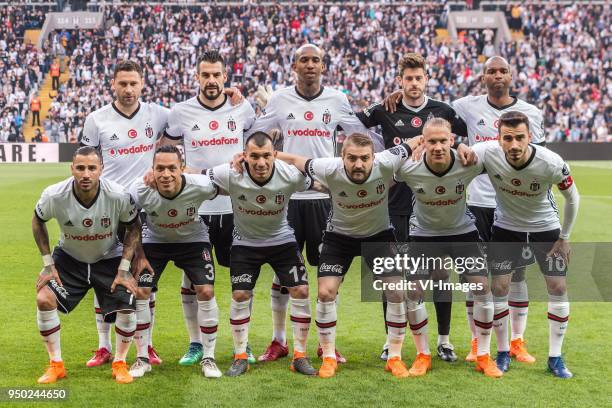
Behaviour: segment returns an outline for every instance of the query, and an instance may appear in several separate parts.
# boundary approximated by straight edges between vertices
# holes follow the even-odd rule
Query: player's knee
[[[207,301],[211,300],[214,296],[214,286],[212,285],[196,285],[195,287],[197,298],[198,300],[203,301]]]
[[[549,294],[550,295],[557,296],[561,296],[565,294],[567,290],[565,281],[562,281],[558,280],[560,281],[547,282],[547,290]]]
[[[290,295],[292,298],[299,299],[304,299],[308,298],[308,286],[306,285],[301,285],[291,288],[289,288]]]
[[[395,290],[393,291],[385,291],[384,293],[386,298],[388,302],[396,303],[400,303],[404,301],[405,299],[402,291],[399,291]]]
[[[57,302],[53,294],[47,287],[43,287],[37,294],[36,300],[37,302],[37,306],[39,310],[52,310],[57,308]]]
[[[319,286],[318,291],[318,299],[323,302],[330,302],[335,300],[337,293],[337,292],[334,288],[322,286]]]
[[[234,301],[239,302],[243,302],[249,300],[251,296],[251,291],[243,290],[236,290],[232,292],[232,297]]]
[[[149,299],[152,291],[152,288],[144,287],[139,287],[137,291],[136,298],[136,299],[141,300],[145,300]]]
[[[494,279],[492,283],[491,290],[494,296],[502,297],[508,295],[509,289],[509,282],[506,280],[496,280]]]

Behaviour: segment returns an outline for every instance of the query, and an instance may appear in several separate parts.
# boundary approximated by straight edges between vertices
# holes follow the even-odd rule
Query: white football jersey
[[[477,144],[474,149],[479,159],[483,164],[490,180],[495,189],[497,202],[495,213],[494,225],[509,230],[523,232],[541,232],[560,228],[558,210],[551,187],[554,183],[562,190],[569,188],[573,183],[569,167],[559,155],[544,147],[530,144],[531,156],[523,166],[516,168],[509,164],[501,147],[496,141]]]
[[[184,144],[186,167],[201,169],[210,169],[220,164],[229,163],[235,154],[243,151],[244,145],[244,132],[250,128],[255,120],[256,115],[249,102],[244,102],[239,105],[232,106],[227,98],[223,104],[213,109],[207,107],[199,101],[198,97],[194,97],[183,102],[174,105],[170,113],[168,128],[165,132],[171,137],[182,138]],[[218,214],[228,214],[232,211],[230,198],[226,196],[219,196],[211,201],[204,201],[198,210],[199,214],[213,215]]]
[[[312,97],[306,97],[299,94],[294,86],[276,90],[272,95],[266,106],[262,115],[258,117],[248,134],[258,131],[269,131],[273,129],[280,129],[283,137],[283,151],[289,153],[312,158],[323,158],[334,157],[336,152],[336,132],[339,125],[348,135],[355,133],[369,134],[368,130],[355,115],[345,94],[337,90],[327,87],[321,87],[320,93]],[[291,199],[327,199],[328,195],[313,190],[294,194]]]
[[[543,116],[541,110],[535,106],[515,97],[515,102],[500,108],[490,105],[486,95],[467,96],[454,101],[452,105],[456,112],[467,124],[469,145],[472,146],[480,142],[498,139],[498,125],[499,117],[504,113],[511,111],[518,111],[523,113],[529,118],[531,135],[533,143],[545,142],[545,137],[543,123]],[[481,175],[472,182],[468,189],[468,205],[492,208],[496,206],[494,189],[486,175]]]
[[[155,149],[155,143],[158,137],[167,126],[169,110],[159,105],[152,103],[139,102],[139,107],[129,118],[115,108],[114,103],[109,104],[89,114],[85,121],[81,143],[87,145],[95,147],[100,146],[103,158],[104,168],[103,174],[105,178],[116,182],[127,188],[135,179],[143,176],[152,166]]]
[[[123,247],[116,236],[119,223],[132,223],[138,216],[138,211],[132,198],[126,189],[113,181],[101,178],[97,197],[89,207],[84,206],[75,195],[73,191],[73,176],[65,180],[50,186],[44,190],[36,206],[35,212],[38,218],[45,222],[53,218],[57,219],[60,229],[59,247],[78,261],[91,264],[103,259],[122,256]]]
[[[167,198],[163,196],[156,190],[149,187],[140,179],[134,182],[130,189],[130,193],[135,200],[137,205],[146,213],[146,221],[143,226],[142,238],[144,243],[209,242],[208,231],[205,225],[200,218],[197,210],[201,205],[203,201],[213,199],[217,194],[218,189],[215,184],[211,183],[209,177],[205,175],[184,174],[182,178],[182,189],[174,198]]]
[[[273,246],[295,241],[294,231],[289,225],[287,219],[288,201],[292,194],[309,188],[308,180],[297,168],[282,161],[276,159],[274,169],[270,180],[261,185],[252,179],[245,166],[242,175],[230,168],[230,164],[223,164],[215,167],[208,172],[212,181],[230,195],[231,199],[234,217],[234,236],[233,245],[256,246]]]
[[[330,191],[332,202],[332,212],[326,230],[353,237],[368,237],[392,228],[389,217],[388,206],[388,191],[395,173],[408,158],[409,152],[401,145],[375,154],[371,175],[365,182],[358,184],[349,179],[345,170],[342,158],[324,158],[308,160],[306,166],[307,176],[323,185]]]
[[[398,172],[396,178],[409,186],[413,193],[413,211],[410,219],[409,234],[413,236],[443,236],[464,234],[476,229],[474,219],[466,206],[466,190],[471,181],[483,171],[483,165],[479,162],[475,165],[464,167],[456,157],[456,151],[451,150],[452,163],[449,169],[443,173],[436,173],[426,164],[425,153],[420,161],[407,161]]]

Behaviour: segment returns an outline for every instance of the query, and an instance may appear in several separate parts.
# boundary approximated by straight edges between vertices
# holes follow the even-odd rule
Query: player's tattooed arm
[[[53,262],[53,258],[51,257],[50,250],[48,232],[45,223],[34,213],[32,221],[32,229],[34,238],[38,248],[43,258],[44,266],[38,277],[36,285],[36,290],[38,291],[44,287],[49,281],[53,279],[61,286],[63,285]]]
[[[134,256],[138,246],[141,244],[141,225],[137,215],[135,220],[129,224],[126,224],[126,230],[123,243],[123,250],[121,263],[120,263],[116,277],[111,286],[111,292],[114,292],[117,285],[124,286],[130,293],[137,293],[137,284],[135,278],[130,270],[131,261]]]
[[[296,167],[300,172],[305,173],[306,162],[310,159],[307,157],[287,153],[283,152],[277,152],[277,159],[281,160]]]

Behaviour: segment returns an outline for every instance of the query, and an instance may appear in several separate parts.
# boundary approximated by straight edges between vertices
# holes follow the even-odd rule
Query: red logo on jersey
[[[497,120],[495,120],[493,125],[495,129],[498,129],[499,125],[499,119]]]
[[[145,145],[141,144],[136,146],[132,146],[128,148],[121,148],[115,149],[113,148],[109,149],[109,156],[113,157],[132,154],[143,153],[150,151],[154,148],[154,144]]]
[[[565,190],[569,188],[573,185],[573,180],[571,175],[569,175],[560,183],[558,184],[558,188],[561,190]]]
[[[192,140],[191,144],[193,148],[194,147],[225,145],[239,144],[239,138],[231,138],[221,137],[219,138],[215,138],[204,140]]]
[[[167,212],[168,216],[172,217],[176,217],[178,213],[176,209],[171,209]]]
[[[266,202],[266,197],[263,195],[258,195],[256,198],[256,202],[260,204],[262,204]]]
[[[311,136],[326,137],[330,137],[332,133],[324,129],[323,130],[319,129],[288,129],[287,134],[289,136]]]
[[[331,115],[328,109],[327,108],[323,114],[322,119],[323,123],[328,124],[331,122]]]
[[[85,227],[91,227],[93,224],[93,220],[89,218],[85,218],[84,220],[83,218],[82,225]]]
[[[411,121],[411,125],[416,128],[421,127],[422,125],[422,120],[418,117],[414,117]]]
[[[396,136],[393,140],[394,145],[398,145],[402,143],[401,138],[397,137]]]
[[[101,225],[103,228],[107,228],[110,227],[111,223],[111,221],[109,217],[104,217],[102,218],[101,219]]]
[[[217,130],[219,126],[219,123],[215,120],[213,120],[209,122],[209,129],[213,130]]]
[[[498,140],[498,136],[484,136],[477,134],[475,136],[475,141],[478,142],[483,141]]]
[[[130,129],[128,132],[128,137],[131,138],[136,138],[138,135],[136,130],[134,129]]]
[[[435,192],[438,194],[443,194],[447,191],[446,190],[444,186],[438,186],[435,188]]]
[[[304,114],[304,119],[308,121],[310,121],[314,118],[314,114],[310,111],[306,111]]]
[[[368,194],[366,190],[360,190],[357,192],[357,196],[361,198],[363,198],[367,196]]]
[[[522,184],[521,181],[521,180],[514,178],[511,180],[511,184],[515,186],[520,186]]]
[[[233,132],[234,131],[236,130],[236,124],[235,120],[231,117],[230,117],[227,123],[227,126],[229,130]]]

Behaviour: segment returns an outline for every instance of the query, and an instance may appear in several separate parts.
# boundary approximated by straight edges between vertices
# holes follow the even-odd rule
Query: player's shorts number
[[[208,273],[205,275],[206,279],[213,281],[215,276],[214,275],[214,266],[211,264],[206,264],[205,267]]]
[[[297,266],[293,266],[289,271],[289,273],[293,275],[294,281],[296,283],[300,281],[299,277],[299,273],[303,274],[301,280],[305,282],[308,282],[307,276],[307,272],[305,266],[300,266],[298,272],[298,268]]]

